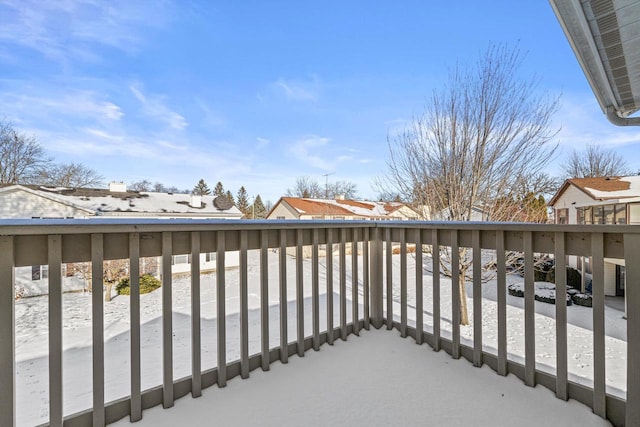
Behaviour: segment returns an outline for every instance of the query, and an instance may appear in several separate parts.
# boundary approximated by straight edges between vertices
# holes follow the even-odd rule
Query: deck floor
[[[176,401],[174,407],[166,410],[160,406],[144,411],[143,420],[134,424],[139,427],[154,426],[327,426],[532,426],[551,425],[574,426],[605,426],[610,424],[592,413],[590,408],[574,401],[565,402],[557,399],[552,392],[541,386],[527,387],[516,376],[501,377],[488,367],[474,368],[467,360],[453,360],[443,351],[436,353],[426,344],[419,346],[411,339],[402,339],[397,331],[373,330],[349,337],[347,342],[337,341],[334,346],[323,345],[319,352],[308,351],[303,358],[292,356],[286,366],[276,361],[268,372],[254,370],[248,380],[233,378],[223,390],[214,386],[203,390],[203,395],[196,399],[186,396]],[[122,427],[131,425],[126,418],[112,425]]]

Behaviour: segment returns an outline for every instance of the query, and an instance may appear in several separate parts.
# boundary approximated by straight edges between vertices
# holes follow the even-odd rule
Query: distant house
[[[554,212],[554,221],[558,224],[640,224],[640,176],[618,177],[575,178],[566,180],[562,186],[549,203]],[[623,296],[625,287],[625,263],[623,259],[614,259],[606,258],[605,263],[605,294]],[[576,268],[582,272],[582,278],[591,274],[591,263],[589,258],[572,256],[568,260],[570,266]]]
[[[267,219],[274,219],[287,220],[291,219],[306,220],[415,220],[420,218],[419,214],[404,203],[396,202],[386,202],[364,201],[341,199],[318,199],[287,197],[281,197],[267,215]]]
[[[241,219],[242,213],[224,197],[200,196],[181,194],[128,191],[123,183],[111,183],[107,189],[68,188],[25,185],[0,185],[0,219],[86,219],[99,218],[122,219],[142,218],[171,219],[183,218],[202,219]],[[48,276],[47,265],[16,268],[16,284],[29,295],[46,293]],[[190,271],[190,255],[175,255],[172,260],[173,265],[172,273],[181,273]],[[203,271],[214,269],[216,264],[216,253],[203,253],[201,257],[200,264]],[[84,282],[71,276],[63,284],[65,290],[76,290],[84,288]],[[228,267],[238,265],[237,253],[229,253],[225,260]]]

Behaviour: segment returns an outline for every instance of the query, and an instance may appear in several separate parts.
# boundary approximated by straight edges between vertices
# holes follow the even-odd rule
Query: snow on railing
[[[204,388],[216,384],[222,388],[233,376],[249,377],[250,371],[259,367],[266,371],[274,360],[286,363],[290,355],[304,356],[304,352],[371,327],[397,328],[403,337],[411,336],[419,344],[426,342],[435,350],[444,349],[455,358],[465,357],[476,366],[487,364],[501,375],[514,373],[529,386],[540,384],[554,391],[559,399],[574,398],[592,407],[595,413],[619,425],[640,425],[640,362],[640,312],[631,308],[627,314],[627,346],[626,399],[608,394],[605,373],[605,333],[604,258],[625,259],[627,280],[626,299],[628,307],[640,307],[640,226],[563,226],[526,224],[341,221],[160,221],[61,220],[57,221],[0,221],[0,397],[0,425],[16,425],[15,266],[49,265],[49,346],[48,350],[49,425],[58,426],[71,419],[79,425],[104,425],[128,415],[132,421],[141,420],[143,409],[162,403],[164,407],[171,407],[175,399],[190,392],[196,398]],[[103,260],[128,259],[130,282],[130,392],[128,398],[105,403],[104,294],[95,291],[91,297],[92,339],[92,409],[76,414],[63,414],[63,346],[62,263],[91,261],[93,289],[102,289]],[[555,305],[556,371],[536,367],[536,309],[534,290],[534,253],[554,254],[556,260],[572,255],[591,257],[593,272],[593,382],[588,385],[570,381],[567,364],[567,305]],[[143,391],[141,386],[140,297],[139,264],[142,257],[161,257],[162,283],[162,386]],[[191,377],[174,380],[173,308],[171,257],[180,254],[191,254]],[[507,262],[505,254],[511,251],[522,252],[524,261],[524,358],[511,357],[507,341]],[[201,279],[200,254],[216,253],[217,368],[202,370]],[[239,252],[239,362],[227,362],[227,310],[225,253]],[[482,252],[495,252],[496,317],[492,319],[496,334],[495,354],[483,345]],[[460,248],[472,251],[472,339],[461,338],[459,307],[463,297],[457,284],[461,274],[459,266]],[[248,288],[256,285],[260,294],[260,352],[250,356]],[[328,255],[338,251],[337,263],[332,256],[325,256],[326,324],[320,324],[320,248]],[[278,300],[280,346],[270,347],[269,301]],[[442,276],[440,262],[431,263],[431,275],[423,273],[429,254],[440,254],[443,249],[449,250],[449,279]],[[278,295],[269,295],[270,286],[268,254],[278,250]],[[295,286],[295,341],[289,340],[287,290]],[[305,317],[305,258],[311,257],[311,314]],[[259,251],[259,284],[249,283],[248,250]],[[441,312],[443,286],[450,281],[450,313]],[[288,254],[295,256],[295,285],[287,278]],[[556,294],[563,295],[567,286],[565,274],[556,274]],[[333,294],[337,294],[339,325],[334,327]],[[442,321],[450,314],[450,334],[444,334]],[[305,319],[311,317],[311,334],[305,337]],[[409,263],[415,270],[415,278],[408,280]],[[425,278],[430,283],[431,292],[426,292]],[[346,266],[349,249],[351,272]],[[337,267],[338,283],[333,282]]]

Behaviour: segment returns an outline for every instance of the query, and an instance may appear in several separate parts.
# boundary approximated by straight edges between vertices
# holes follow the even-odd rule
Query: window
[[[577,208],[577,224],[585,224],[585,209],[583,208]]]
[[[584,210],[584,224],[592,224],[593,222],[593,220],[592,215],[593,211],[592,207],[586,207]]]
[[[216,261],[216,254],[215,252],[205,253],[205,261],[208,262],[212,262]]]
[[[32,266],[32,280],[34,281],[48,278],[48,265],[34,265],[36,266]]]
[[[604,224],[615,224],[614,215],[614,205],[606,205],[603,207],[604,213]]]
[[[569,209],[566,208],[562,209],[556,209],[556,224],[568,224],[568,210]]]
[[[627,223],[626,218],[626,205],[624,204],[617,204],[614,206],[615,216],[615,223],[618,224],[625,224]]]
[[[593,223],[596,224],[604,224],[604,213],[603,206],[594,206],[593,209]]]
[[[191,262],[191,256],[190,254],[186,254],[184,255],[176,255],[172,257],[172,265],[179,264],[190,264]]]

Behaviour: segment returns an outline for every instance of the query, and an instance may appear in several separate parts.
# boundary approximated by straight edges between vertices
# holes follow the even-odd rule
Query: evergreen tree
[[[216,197],[225,195],[225,191],[223,185],[219,180],[214,189],[214,196]]]
[[[205,179],[200,179],[198,183],[195,186],[191,194],[203,196],[204,195],[208,195],[212,194],[208,186],[204,180]]]
[[[261,195],[257,195],[254,201],[254,203],[252,207],[252,216],[256,219],[265,219],[268,213],[264,205],[260,196]]]
[[[230,192],[232,191],[227,191],[225,195],[224,195],[231,203],[235,205],[235,201],[232,193]]]
[[[245,218],[250,217],[250,208],[249,204],[248,195],[244,186],[241,186],[237,194],[236,206],[243,214]]]

